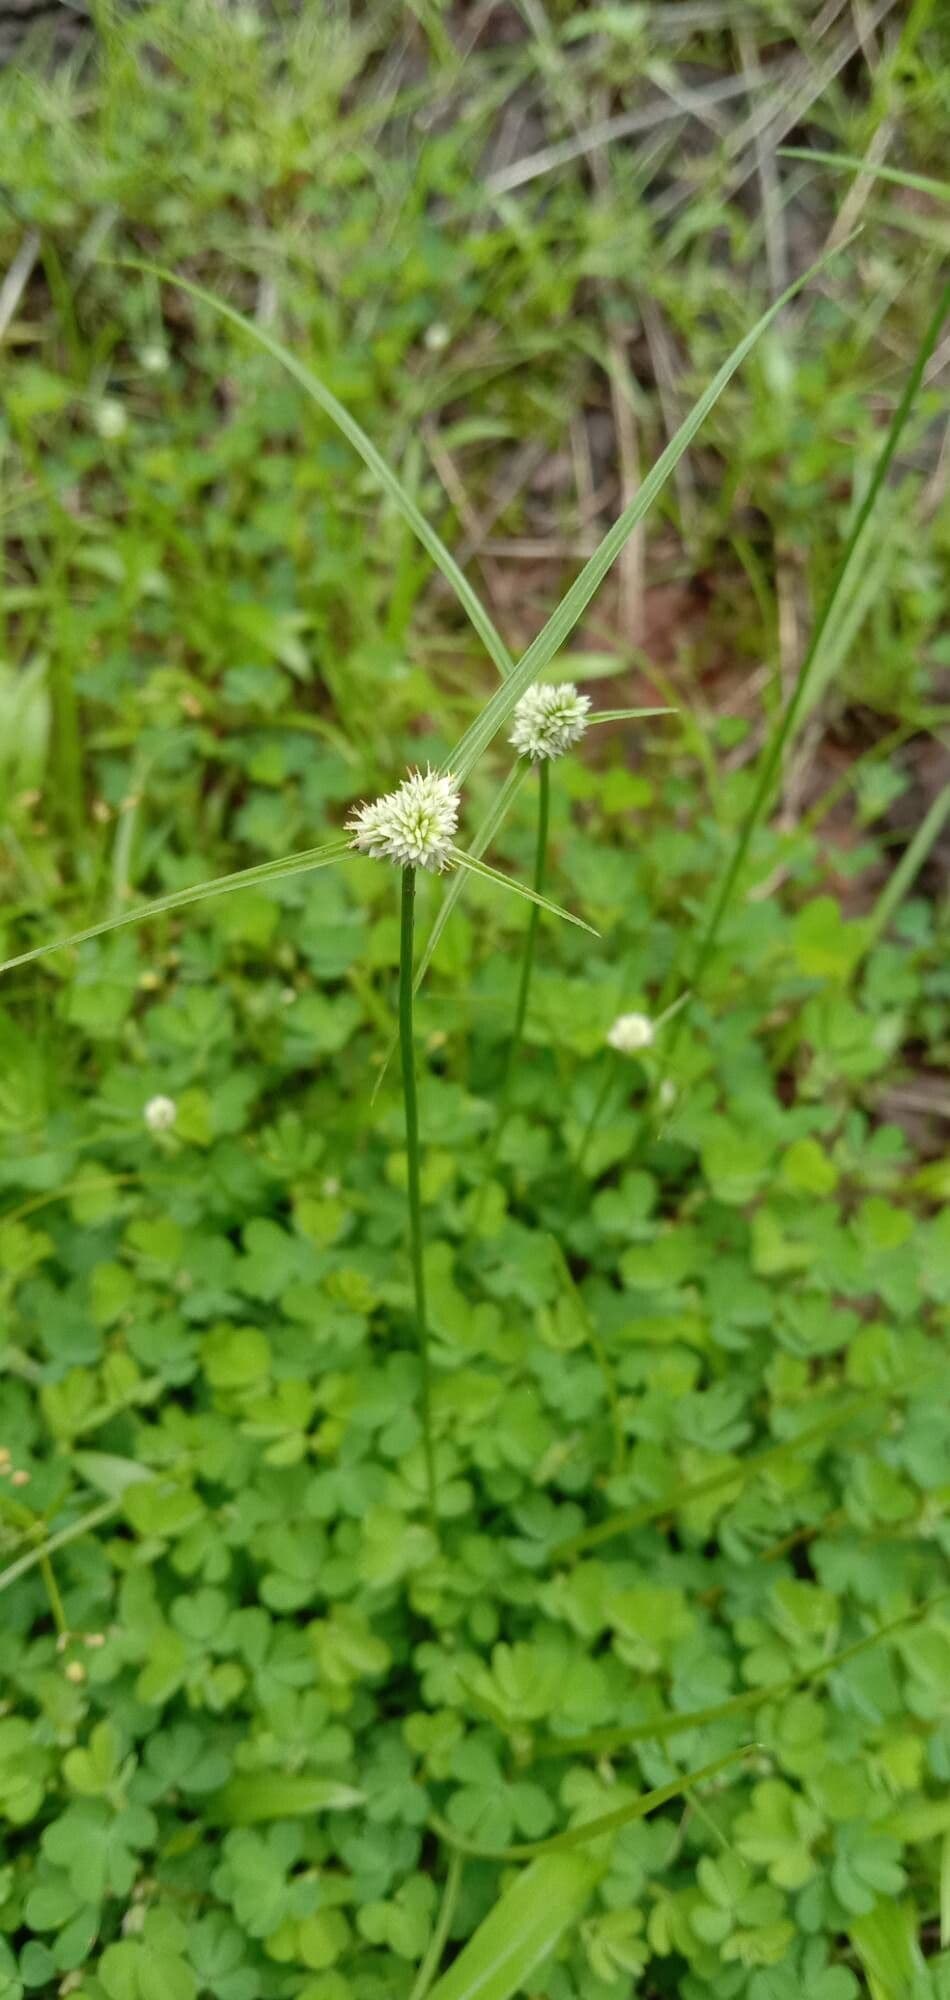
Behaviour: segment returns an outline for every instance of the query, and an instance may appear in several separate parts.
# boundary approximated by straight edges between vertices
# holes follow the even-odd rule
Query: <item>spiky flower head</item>
[[[655,1026],[647,1015],[631,1012],[617,1017],[608,1031],[606,1039],[609,1046],[626,1055],[634,1054],[650,1046],[654,1040]]]
[[[375,858],[392,860],[399,867],[419,867],[439,873],[452,865],[452,844],[458,822],[460,798],[453,775],[441,775],[427,767],[426,772],[412,772],[396,790],[356,809],[345,825],[353,836],[352,847]]]
[[[534,684],[521,698],[514,709],[514,725],[509,740],[518,753],[535,761],[557,758],[565,753],[585,732],[590,704],[589,698],[578,693],[575,683],[566,682],[558,685]]]

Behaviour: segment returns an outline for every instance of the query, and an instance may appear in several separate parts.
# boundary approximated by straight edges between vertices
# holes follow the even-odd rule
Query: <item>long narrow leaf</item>
[[[276,359],[340,430],[382,486],[445,577],[501,675],[506,676],[513,668],[511,655],[478,596],[441,539],[414,502],[412,496],[347,409],[317,375],[272,334],[206,288],[166,268],[143,260],[123,259],[122,264],[146,272],[198,299]]]
[[[890,1897],[879,1899],[867,1914],[851,1916],[848,1929],[854,1949],[867,1980],[872,2000],[913,2000],[913,1994],[921,1991],[921,1981],[926,1979],[926,1963],[918,1941],[919,1919],[916,1909],[909,1903],[898,1904]]]
[[[786,747],[802,709],[816,659],[820,657],[826,630],[834,617],[841,593],[853,587],[855,569],[864,541],[864,532],[878,499],[920,385],[928,359],[936,343],[950,304],[950,284],[943,290],[890,425],[863,502],[856,515],[829,591],[816,622],[788,704],[769,744],[756,788],[699,946],[689,983],[698,990],[713,950],[755,830],[770,799]]]
[[[547,1857],[521,1872],[480,1925],[447,1972],[430,1991],[430,2000],[507,2000],[524,1989],[534,1972],[552,1953],[566,1929],[579,1918],[595,1886],[599,1870],[588,1857],[561,1855]]]
[[[503,1849],[486,1847],[463,1838],[441,1819],[434,1819],[433,1823],[442,1838],[466,1855],[501,1861],[511,1861],[551,1855],[575,1848],[620,1831],[628,1825],[643,1818],[747,1754],[751,1746],[747,1745],[732,1751],[691,1773],[681,1775],[671,1782],[641,1794],[638,1798],[610,1812],[567,1829],[542,1841],[518,1844]]]
[[[594,928],[583,920],[514,878],[508,876],[461,850],[453,849],[452,856],[458,866],[480,877],[506,889],[537,906],[548,913],[564,920],[596,936],[600,935]]]
[[[589,726],[620,721],[646,718],[677,713],[675,709],[668,707],[652,707],[648,708],[633,708],[598,711],[591,713],[586,719]]]
[[[273,1820],[298,1818],[310,1819],[313,1815],[329,1811],[351,1810],[365,1802],[366,1792],[332,1778],[267,1771],[233,1777],[225,1786],[208,1798],[206,1809],[209,1820],[214,1824],[246,1826]]]
[[[778,148],[780,157],[793,158],[874,177],[902,187],[925,193],[944,201],[950,201],[950,184],[924,175],[876,164],[854,155],[791,147]]]
[[[455,1912],[465,1860],[455,1851],[449,1858],[445,1888],[438,1918],[409,1996],[409,2000],[425,2000],[438,1969]]]
[[[866,922],[864,954],[886,928],[934,846],[950,813],[950,782],[935,798],[897,864]]]
[[[187,906],[224,894],[269,884],[274,881],[328,866],[349,850],[352,844],[349,839],[341,838],[321,847],[302,851],[176,891],[79,931],[61,936],[1,963],[0,974],[34,961],[62,949],[75,946],[123,927],[144,922]]]
[[[726,386],[759,339],[787,303],[828,261],[827,254],[792,284],[761,317],[732,352],[643,481],[630,505],[622,512],[542,630],[499,689],[493,695],[447,759],[444,768],[464,780],[513,709],[522,694],[563,645],[632,532],[653,503]]]
[[[89,1533],[119,1511],[121,1502],[117,1499],[104,1502],[90,1510],[76,1521],[55,1533],[20,1557],[0,1572],[0,1591],[4,1590],[35,1566],[44,1562],[50,1555]]]
[[[730,1467],[675,1490],[664,1498],[614,1515],[593,1527],[556,1545],[551,1553],[553,1561],[573,1560],[625,1532],[633,1532],[695,1501],[737,1484],[741,1485],[767,1467],[795,1454],[804,1447],[828,1437],[858,1414],[869,1400],[880,1395],[882,1390],[869,1389],[850,1398],[844,1406],[828,1412],[824,1418],[790,1438],[751,1454]],[[886,1392],[889,1396],[898,1392],[890,1385]]]
[[[467,852],[472,861],[480,861],[496,835],[527,775],[528,763],[520,757],[512,767],[505,782],[479,826]],[[420,987],[448,921],[465,885],[464,871],[457,871],[452,877],[420,958],[415,975],[415,991]]]
[[[581,1736],[541,1739],[533,1746],[533,1756],[538,1759],[614,1754],[639,1742],[662,1743],[677,1735],[735,1717],[784,1698],[800,1688],[826,1678],[856,1657],[880,1644],[885,1638],[923,1618],[934,1606],[946,1601],[950,1592],[941,1592],[821,1661],[780,1682],[749,1688],[721,1702],[693,1711],[673,1713],[634,1724],[594,1730]]]

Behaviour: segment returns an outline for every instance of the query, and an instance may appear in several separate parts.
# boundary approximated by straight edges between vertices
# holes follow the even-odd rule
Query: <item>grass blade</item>
[[[681,1775],[671,1782],[651,1790],[611,1812],[569,1828],[542,1841],[519,1844],[503,1849],[492,1849],[467,1840],[456,1834],[451,1827],[440,1819],[432,1821],[441,1837],[455,1846],[464,1854],[485,1859],[508,1861],[558,1854],[612,1834],[641,1819],[746,1755],[752,1746],[746,1745],[732,1751],[691,1773]]]
[[[122,265],[146,272],[200,300],[277,360],[339,429],[392,500],[447,581],[503,678],[513,669],[512,657],[482,602],[441,539],[414,502],[410,494],[356,420],[320,378],[275,337],[211,291],[162,266],[142,260],[124,259]]]
[[[463,1859],[456,1851],[450,1855],[443,1897],[438,1918],[409,1996],[409,2000],[425,2000],[437,1971],[453,1919],[461,1882]]]
[[[551,1553],[553,1562],[571,1561],[623,1533],[635,1531],[696,1500],[726,1489],[737,1482],[744,1483],[769,1465],[794,1455],[806,1445],[817,1442],[832,1434],[857,1415],[876,1391],[868,1390],[792,1437],[748,1456],[731,1467],[679,1488],[661,1500],[623,1511],[555,1546]],[[889,1386],[887,1394],[897,1393]]]
[[[652,717],[677,713],[675,709],[667,707],[654,707],[652,708],[633,708],[605,710],[592,713],[586,718],[588,725],[592,725]]]
[[[927,1966],[918,1941],[919,1921],[917,1911],[909,1904],[899,1904],[890,1898],[881,1898],[867,1914],[851,1916],[848,1928],[850,1938],[874,2000],[912,2000],[912,1995],[921,1990],[918,1981],[926,1979]]]
[[[549,1957],[566,1929],[582,1914],[600,1872],[589,1858],[560,1855],[547,1857],[522,1871],[482,1922],[449,1969],[431,1990],[430,2000],[508,2000],[524,1988],[536,1969]]]
[[[948,783],[932,802],[925,816],[896,866],[866,922],[863,957],[886,928],[934,846],[950,813],[950,783]]]
[[[213,1822],[230,1826],[246,1826],[279,1819],[308,1818],[315,1814],[333,1810],[349,1810],[365,1802],[366,1794],[352,1786],[324,1777],[261,1771],[250,1775],[237,1775],[208,1800],[208,1816]]]
[[[302,851],[274,861],[260,864],[165,895],[139,907],[76,932],[60,936],[0,964],[0,974],[39,959],[59,950],[75,946],[128,925],[137,924],[211,898],[243,889],[265,885],[277,880],[328,866],[351,848],[351,841],[342,837],[321,847]]]
[[[808,690],[815,661],[819,657],[827,629],[834,618],[841,593],[854,587],[854,572],[864,532],[878,498],[915,399],[929,357],[937,340],[950,303],[950,284],[943,289],[934,314],[926,330],[912,370],[889,427],[866,494],[852,526],[828,594],[817,619],[788,704],[769,744],[756,788],[699,947],[689,983],[697,990],[707,967],[754,832],[770,798],[773,785]]]
[[[827,1658],[781,1682],[747,1689],[723,1701],[695,1711],[671,1714],[632,1725],[596,1730],[574,1738],[546,1738],[534,1745],[533,1756],[540,1759],[612,1754],[639,1742],[659,1743],[694,1729],[727,1720],[787,1696],[802,1687],[825,1678],[891,1635],[924,1617],[933,1606],[945,1601],[949,1593],[941,1592]]]
[[[527,760],[518,759],[478,829],[467,852],[471,861],[478,862],[487,850],[506,816],[527,775],[529,767]],[[452,912],[465,884],[465,871],[458,871],[452,877],[419,961],[416,974],[416,991],[424,977]]]
[[[89,1533],[119,1511],[122,1502],[118,1499],[103,1502],[14,1561],[0,1573],[0,1591],[6,1589],[32,1568],[43,1563],[52,1554]]]
[[[796,280],[766,311],[728,357],[642,483],[630,505],[619,516],[539,634],[502,685],[488,701],[443,766],[462,781],[511,713],[520,697],[561,648],[639,521],[644,517],[728,383],[759,339],[790,299],[829,261],[827,255]]]
[[[484,862],[461,850],[453,849],[452,856],[457,865],[516,894],[550,914],[560,918],[596,936],[600,935],[592,926],[523,883],[496,870]]]
[[[873,163],[854,155],[790,147],[778,148],[779,157],[793,158],[874,177],[902,187],[925,193],[944,201],[950,201],[950,184],[930,177]]]

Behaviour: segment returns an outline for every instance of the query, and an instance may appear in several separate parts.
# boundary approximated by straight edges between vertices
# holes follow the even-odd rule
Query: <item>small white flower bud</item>
[[[139,356],[140,364],[145,372],[155,375],[164,373],[168,366],[168,352],[160,342],[149,342],[140,349]]]
[[[128,419],[125,409],[121,402],[114,398],[104,398],[96,407],[94,414],[95,425],[100,437],[105,440],[114,440],[122,436],[127,428]]]
[[[632,1055],[650,1046],[654,1039],[654,1025],[647,1015],[631,1012],[618,1017],[607,1032],[607,1044],[622,1054]]]
[[[439,873],[452,865],[451,849],[458,822],[460,798],[454,777],[427,770],[412,772],[398,789],[356,809],[345,825],[353,836],[352,847],[377,859],[387,859],[402,867],[419,867]]]
[[[144,1110],[144,1122],[151,1133],[163,1133],[171,1130],[177,1120],[177,1106],[174,1100],[166,1095],[158,1094],[148,1101]]]
[[[588,697],[580,695],[572,682],[557,685],[535,684],[521,697],[514,710],[514,724],[509,740],[518,753],[535,761],[557,758],[579,740],[586,730],[590,702]]]

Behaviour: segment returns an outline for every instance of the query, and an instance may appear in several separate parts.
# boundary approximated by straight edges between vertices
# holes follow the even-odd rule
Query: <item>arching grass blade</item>
[[[341,837],[321,847],[302,851],[176,891],[79,931],[60,936],[0,964],[0,974],[47,956],[56,951],[75,946],[118,929],[143,922],[218,896],[248,888],[260,887],[296,874],[310,872],[332,864],[351,848],[351,840]]]
[[[827,255],[798,278],[767,310],[734,349],[641,484],[629,506],[620,515],[540,633],[446,759],[444,768],[463,781],[513,710],[520,697],[562,647],[639,521],[645,516],[712,408],[752,348],[790,299],[828,263]]]
[[[398,477],[352,415],[320,378],[278,339],[214,293],[177,273],[145,260],[122,259],[122,265],[144,271],[202,302],[277,360],[344,435],[399,510],[446,579],[501,675],[506,676],[513,667],[512,657],[483,604],[443,542]]]

